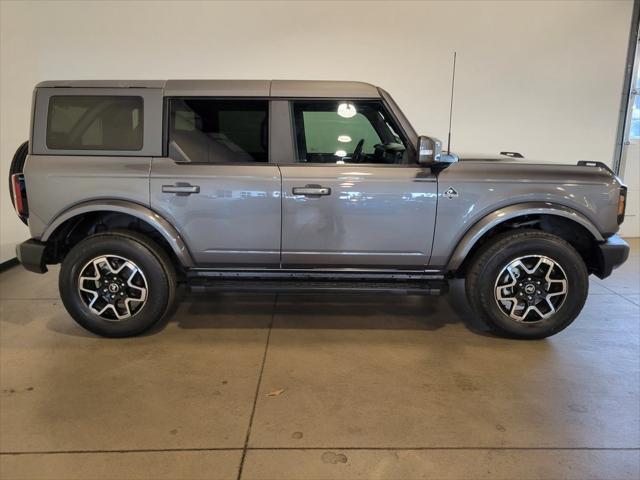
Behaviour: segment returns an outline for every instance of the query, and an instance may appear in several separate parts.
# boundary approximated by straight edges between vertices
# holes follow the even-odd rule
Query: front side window
[[[100,150],[133,151],[141,150],[143,146],[143,98],[135,96],[97,96],[69,95],[67,96],[52,96],[49,100],[46,140],[47,148],[54,150]]]
[[[376,101],[299,101],[293,102],[293,110],[297,151],[297,161],[303,163],[357,163],[398,164],[407,162],[406,149],[406,142],[397,134],[391,119],[385,111],[381,103]]]
[[[226,100],[193,98],[195,99],[170,99],[169,136],[169,154],[175,161],[202,163],[231,163],[268,162],[268,102],[261,100]]]

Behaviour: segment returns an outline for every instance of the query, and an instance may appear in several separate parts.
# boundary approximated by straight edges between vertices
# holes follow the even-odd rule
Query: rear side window
[[[170,99],[169,138],[169,155],[177,161],[200,163],[231,163],[268,162],[268,102],[261,100],[241,100],[207,99]]]
[[[52,96],[49,101],[46,140],[47,148],[54,150],[111,150],[132,151],[141,150],[143,146],[143,98],[135,96],[90,96],[74,95],[72,96]]]

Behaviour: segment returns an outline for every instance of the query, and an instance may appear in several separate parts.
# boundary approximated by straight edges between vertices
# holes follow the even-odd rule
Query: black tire
[[[20,145],[16,151],[13,157],[10,165],[8,183],[9,181],[9,192],[12,192],[13,188],[11,183],[11,179],[12,175],[18,173],[22,173],[24,168],[25,161],[28,153],[28,146],[29,142],[26,141]],[[14,208],[15,208],[15,201],[12,194],[10,195],[11,201]],[[26,224],[25,220],[22,222]]]
[[[588,294],[588,271],[580,254],[566,241],[552,234],[537,230],[519,230],[499,234],[480,249],[474,257],[467,275],[465,284],[467,297],[473,310],[481,314],[483,320],[493,331],[502,336],[524,339],[540,339],[556,334],[568,326],[577,317],[584,305]],[[504,275],[503,269],[516,259],[529,256],[546,256],[561,268],[554,267],[566,278],[566,296],[554,297],[553,301],[562,302],[555,306],[555,313],[543,302],[541,307],[547,308],[545,313],[551,316],[544,318],[532,311],[527,315],[533,319],[522,321],[512,318],[506,310],[515,303],[503,303],[502,309],[495,294],[499,276]],[[523,277],[524,287],[513,286],[520,293],[510,293],[515,296],[522,294],[526,296],[527,279]],[[523,315],[530,304],[525,304]]]
[[[176,277],[174,268],[167,254],[154,242],[144,235],[127,231],[112,231],[93,235],[79,242],[68,254],[62,264],[59,277],[59,289],[62,301],[69,314],[84,328],[97,335],[115,338],[133,336],[143,333],[159,323],[171,309],[174,302],[176,289]],[[146,300],[138,310],[131,309],[132,315],[124,319],[104,318],[89,308],[86,294],[81,294],[78,288],[80,275],[87,264],[93,259],[104,255],[109,255],[129,260],[137,266],[142,274],[147,288]],[[104,315],[113,315],[113,311],[109,310]],[[106,303],[100,298],[101,306]],[[83,282],[84,288],[88,285]]]

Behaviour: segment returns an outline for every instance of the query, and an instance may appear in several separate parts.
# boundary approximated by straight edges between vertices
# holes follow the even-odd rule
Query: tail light
[[[618,202],[617,217],[617,223],[620,224],[623,222],[625,215],[626,204],[627,190],[627,186],[621,186],[619,196]]]
[[[25,222],[28,217],[28,207],[25,184],[24,176],[22,173],[12,174],[11,179],[12,192],[14,207],[19,217]]]

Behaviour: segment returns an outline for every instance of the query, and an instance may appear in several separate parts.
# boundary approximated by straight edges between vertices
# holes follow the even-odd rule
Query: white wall
[[[4,1],[0,3],[0,195],[1,209],[0,262],[12,257],[14,244],[29,234],[12,213],[7,190],[6,174],[13,151],[28,135],[30,101],[33,85],[44,79],[251,78],[328,79],[362,80],[381,85],[392,93],[419,132],[446,138],[452,51],[458,51],[453,147],[458,152],[522,151],[527,157],[552,162],[572,162],[581,159],[612,161],[633,0],[618,1],[496,2],[487,1],[433,2],[110,2]]]

